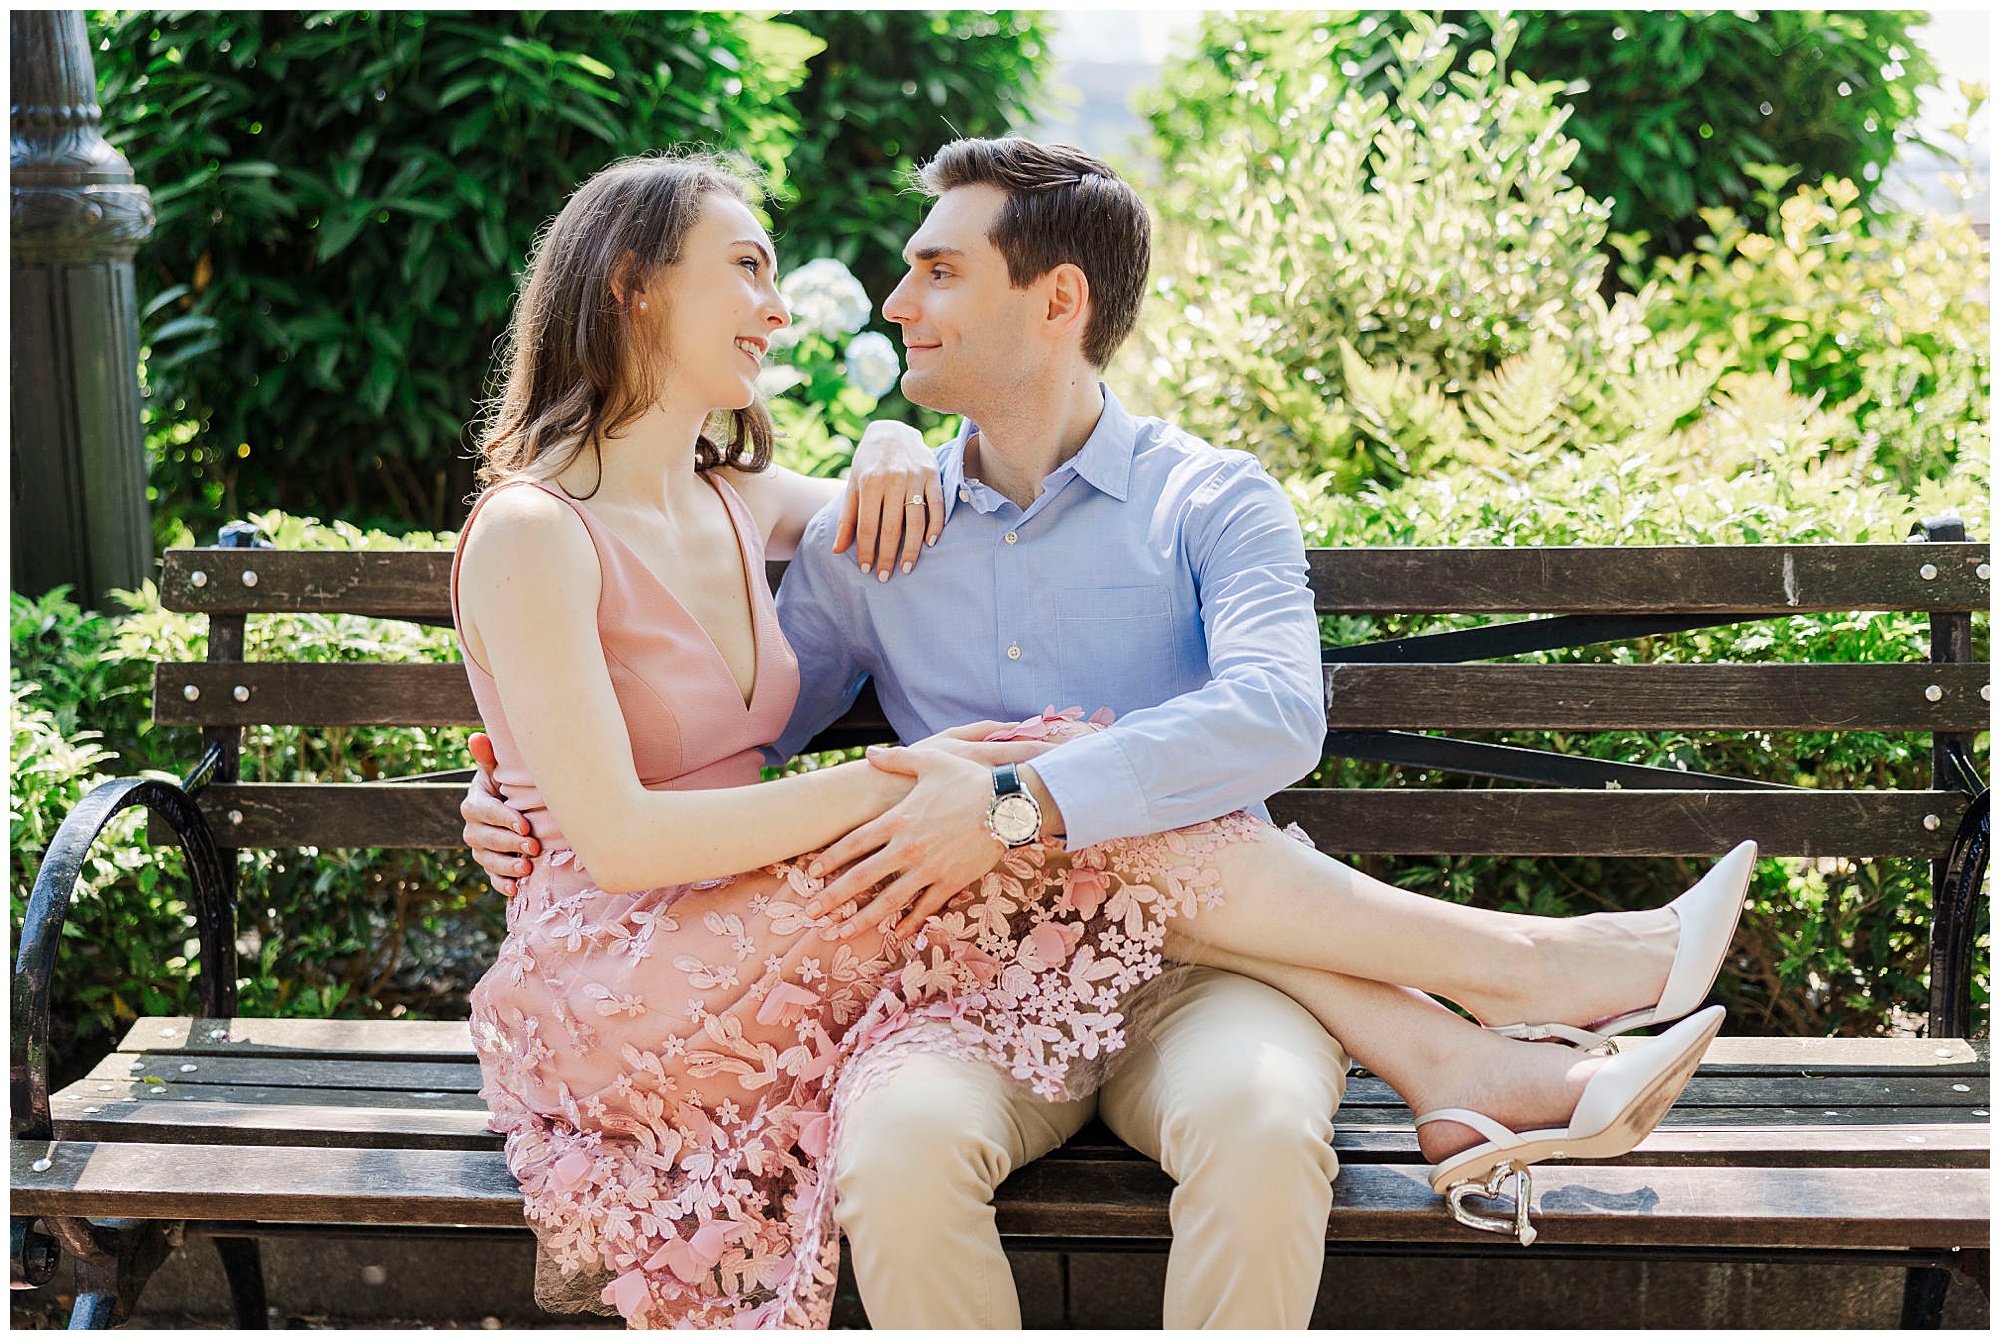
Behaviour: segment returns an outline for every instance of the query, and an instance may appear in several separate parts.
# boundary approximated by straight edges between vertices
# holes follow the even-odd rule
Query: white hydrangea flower
[[[790,272],[780,283],[780,292],[792,314],[793,324],[780,334],[787,345],[811,333],[835,338],[863,330],[873,309],[865,288],[839,260],[820,257]]]
[[[845,349],[845,373],[850,384],[870,395],[879,398],[896,386],[900,378],[901,366],[893,345],[887,337],[877,332],[865,332],[854,336]]]

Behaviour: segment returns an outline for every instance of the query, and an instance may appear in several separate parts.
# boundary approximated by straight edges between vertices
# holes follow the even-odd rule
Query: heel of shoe
[[[1508,1161],[1496,1166],[1483,1182],[1469,1179],[1452,1183],[1445,1191],[1448,1211],[1457,1223],[1476,1230],[1510,1236],[1524,1247],[1532,1244],[1539,1235],[1530,1221],[1532,1194],[1532,1179],[1529,1166]],[[1477,1214],[1465,1208],[1463,1202],[1469,1196],[1475,1195],[1492,1200],[1503,1194],[1511,1178],[1514,1213],[1510,1219]]]

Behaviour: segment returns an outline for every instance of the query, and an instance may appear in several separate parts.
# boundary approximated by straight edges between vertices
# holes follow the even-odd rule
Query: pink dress
[[[528,817],[544,851],[507,908],[508,933],[495,963],[472,993],[472,1034],[488,1104],[540,1244],[537,1293],[547,1306],[618,1311],[633,1325],[826,1326],[838,1263],[831,1157],[849,1100],[918,1049],[991,1062],[1049,1099],[1090,1092],[1148,999],[1162,997],[1164,921],[1219,901],[1219,881],[1203,857],[1223,842],[1272,832],[1243,813],[1151,838],[1123,839],[1069,853],[1047,843],[1017,849],[904,943],[865,934],[830,942],[803,906],[822,884],[803,872],[809,855],[724,879],[615,895],[595,889],[521,763],[491,676],[466,656],[466,670],[499,762],[500,789]],[[633,767],[648,789],[715,789],[759,782],[759,745],[777,738],[791,712],[799,677],[765,581],[750,580],[758,656],[748,705],[715,645],[640,560],[577,501],[545,487],[574,508],[593,537],[603,576],[597,619],[606,665],[631,735]],[[736,528],[745,573],[762,575],[765,561],[751,514],[725,482],[713,480]],[[1057,738],[1094,727],[1078,710],[1031,719],[1004,735]]]

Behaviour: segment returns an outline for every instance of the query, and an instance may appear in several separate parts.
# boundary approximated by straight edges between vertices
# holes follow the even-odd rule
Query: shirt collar
[[[1137,423],[1103,382],[1099,383],[1105,404],[1099,421],[1079,452],[1045,479],[1045,487],[1059,482],[1065,471],[1072,472],[1096,489],[1119,502],[1127,501],[1132,460],[1136,447]],[[940,470],[947,522],[967,483],[963,458],[967,440],[979,430],[971,419],[963,419],[958,434],[943,448]]]

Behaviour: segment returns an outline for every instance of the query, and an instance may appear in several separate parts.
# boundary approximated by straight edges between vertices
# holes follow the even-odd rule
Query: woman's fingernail
[[[932,537],[927,537],[925,542],[927,546],[934,547],[937,542],[937,537],[931,536]]]
[[[889,578],[889,571],[885,568],[877,574],[879,582],[886,582]]]
[[[821,876],[823,867],[819,862],[814,862],[808,866],[807,872],[809,876],[816,878]]]
[[[871,564],[866,561],[860,562],[860,572],[865,575],[871,571]]]
[[[913,570],[913,563],[907,561],[902,564],[901,571],[907,574]]]

